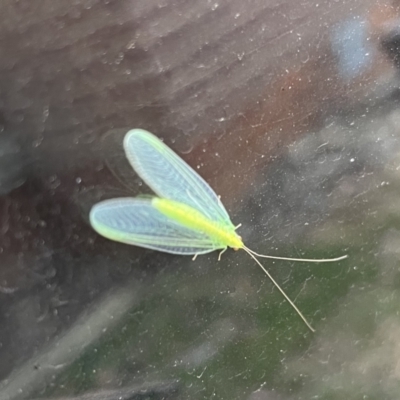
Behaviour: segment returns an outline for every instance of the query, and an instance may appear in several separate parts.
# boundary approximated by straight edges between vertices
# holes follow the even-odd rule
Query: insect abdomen
[[[210,220],[199,211],[185,204],[171,200],[159,198],[154,198],[152,202],[155,208],[168,217],[188,228],[206,233],[211,238],[217,243],[221,244],[223,248],[227,246],[235,248],[241,248],[243,244],[240,238],[235,232],[233,227],[222,227],[216,222]]]

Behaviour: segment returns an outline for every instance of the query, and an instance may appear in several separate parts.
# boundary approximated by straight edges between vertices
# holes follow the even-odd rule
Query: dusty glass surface
[[[24,2],[9,0],[0,3],[0,85],[1,89],[0,180],[0,399],[5,400],[42,399],[60,400],[205,399],[399,399],[400,278],[398,273],[400,234],[400,119],[398,77],[400,42],[400,5],[398,1],[190,0],[96,0]],[[219,262],[217,252],[191,259],[111,242],[97,235],[88,224],[89,208],[101,199],[150,193],[127,163],[122,150],[122,136],[130,128],[143,128],[155,133],[201,174],[221,197],[246,244],[257,252],[290,257],[325,258],[349,254],[348,259],[334,264],[311,264],[263,260],[266,267],[317,330],[312,334],[255,263],[243,252],[227,251]]]

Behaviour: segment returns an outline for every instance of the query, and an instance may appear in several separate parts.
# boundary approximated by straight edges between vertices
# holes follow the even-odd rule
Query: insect
[[[259,254],[245,246],[241,238],[236,232],[237,226],[233,225],[227,212],[220,199],[209,185],[185,162],[156,136],[142,129],[133,129],[126,133],[123,143],[126,156],[132,167],[148,186],[156,193],[157,197],[116,198],[103,201],[94,205],[90,212],[90,223],[94,230],[104,237],[115,241],[174,254],[195,256],[221,249],[219,256],[230,247],[236,250],[243,249],[260,267],[302,319],[310,330],[315,331],[297,307],[256,257],[281,260],[311,262],[331,262],[345,259],[347,255],[330,259],[302,259],[282,257]]]

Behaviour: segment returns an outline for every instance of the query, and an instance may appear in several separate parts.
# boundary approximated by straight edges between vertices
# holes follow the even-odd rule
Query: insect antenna
[[[312,262],[316,263],[331,262],[336,262],[347,258],[348,256],[349,255],[344,255],[339,257],[326,259],[316,259],[296,258],[292,258],[276,256],[265,255],[257,253],[249,248],[245,247],[245,250],[249,253],[253,254],[253,255],[258,257],[265,258],[280,260],[288,261],[303,262]]]
[[[254,252],[245,246],[242,248],[249,254],[260,267],[285,298],[294,309],[307,326],[312,332],[315,332],[315,330],[310,324],[301,312],[294,303],[274,279],[266,269],[256,257],[257,253]],[[274,258],[276,257],[272,257],[270,258]]]

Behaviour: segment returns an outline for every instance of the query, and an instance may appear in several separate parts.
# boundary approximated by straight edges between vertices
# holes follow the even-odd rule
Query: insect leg
[[[221,259],[222,254],[227,250],[227,247],[226,247],[219,253],[218,260],[219,262]]]

